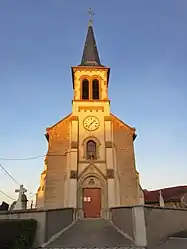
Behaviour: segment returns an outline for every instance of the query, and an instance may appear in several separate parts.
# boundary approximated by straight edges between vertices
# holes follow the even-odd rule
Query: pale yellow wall
[[[86,168],[87,168],[90,163],[84,156],[85,154],[84,149],[85,151],[85,140],[90,137],[90,139],[95,138],[99,141],[100,146],[99,147],[99,156],[95,164],[101,171],[102,173],[106,175],[106,155],[105,150],[106,152],[105,145],[105,124],[104,117],[109,116],[110,112],[110,106],[109,101],[107,101],[108,97],[107,80],[107,69],[103,68],[104,69],[89,69],[83,68],[77,69],[76,67],[74,74],[75,81],[74,86],[74,99],[72,109],[72,114],[78,118],[78,134],[79,164],[78,163],[79,174]],[[83,79],[87,79],[91,82],[95,78],[99,80],[100,88],[100,100],[95,101],[83,100],[77,101],[81,99],[81,84]],[[93,131],[89,131],[84,128],[83,123],[84,119],[89,116],[94,116],[98,119],[100,124],[97,130]],[[99,101],[101,100],[107,100],[105,101]]]
[[[74,100],[80,100],[81,98],[81,83],[83,79],[86,79],[90,81],[90,82],[95,79],[98,79],[100,82],[101,94],[101,98],[99,99],[103,100],[108,99],[108,95],[107,80],[107,73],[108,69],[106,68],[96,68],[94,69],[93,67],[89,68],[79,67],[77,67],[73,69],[74,71]]]
[[[105,160],[105,146],[104,127],[104,113],[99,113],[91,112],[93,113],[88,112],[84,112],[79,114],[79,160],[87,160],[82,156],[84,156],[83,145],[84,140],[88,137],[96,137],[99,141],[101,145],[100,144],[99,151],[99,159],[101,160]],[[95,131],[87,131],[83,126],[83,120],[88,116],[96,116],[99,120],[100,124],[99,128]]]
[[[102,173],[105,175],[106,175],[106,164],[104,161],[103,163],[99,163],[96,161],[95,160],[94,164],[101,172]],[[79,167],[78,165],[79,169],[79,173],[84,172],[82,171],[86,169],[93,163],[89,162],[87,163],[79,163]]]
[[[139,204],[141,205],[145,205],[145,202],[144,193],[140,185],[139,187],[139,197],[140,201]]]
[[[45,187],[46,171],[43,171],[41,175],[40,182],[40,187],[38,189],[36,199],[36,206],[41,208],[42,207],[44,206],[44,199]]]
[[[130,205],[139,204],[140,200],[139,191],[139,187],[137,179],[135,163],[134,148],[133,141],[133,137],[134,131],[124,125],[123,123],[112,116],[113,128],[113,133],[116,152],[117,162],[117,169],[119,177],[120,195],[120,204],[123,205]]]
[[[46,165],[47,165],[45,185],[44,200],[44,207],[49,208],[56,208],[64,206],[64,181],[67,174],[67,154],[69,149],[70,143],[70,138],[69,140],[70,134],[70,123],[71,115],[65,119],[52,128],[48,129],[49,138],[48,151],[46,158]]]
[[[47,167],[47,163],[46,163],[47,161],[45,157],[44,164],[44,169],[42,173],[41,172],[40,181],[40,185],[37,192],[36,197],[36,206],[42,208],[40,207],[44,207],[44,201],[45,187],[46,181]]]

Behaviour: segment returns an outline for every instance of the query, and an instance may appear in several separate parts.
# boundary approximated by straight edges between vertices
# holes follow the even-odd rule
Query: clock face
[[[90,131],[92,131],[96,130],[99,126],[99,121],[96,117],[90,116],[86,118],[85,118],[83,122],[83,124],[84,128]]]

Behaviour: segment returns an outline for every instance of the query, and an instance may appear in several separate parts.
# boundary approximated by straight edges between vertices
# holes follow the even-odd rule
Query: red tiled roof
[[[154,190],[153,191],[143,190],[144,193],[145,203],[159,202],[159,196],[160,190],[161,190],[162,196],[164,199],[164,201],[180,201],[182,196],[186,193],[187,193],[187,186],[175,186],[177,187],[163,188],[165,189]]]

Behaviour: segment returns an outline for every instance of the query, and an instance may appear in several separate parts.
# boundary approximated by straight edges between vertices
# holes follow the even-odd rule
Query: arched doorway
[[[88,176],[84,181],[82,187],[82,196],[83,204],[82,202],[83,212],[84,218],[100,218],[101,214],[101,185],[100,180],[96,177],[92,176]]]
[[[81,219],[82,218],[100,218],[100,217],[104,218],[105,216],[105,210],[107,207],[107,201],[106,188],[104,179],[101,179],[101,177],[97,175],[92,173],[92,174],[85,175],[79,180],[78,185],[79,183],[78,192],[78,207],[79,213],[78,217]]]

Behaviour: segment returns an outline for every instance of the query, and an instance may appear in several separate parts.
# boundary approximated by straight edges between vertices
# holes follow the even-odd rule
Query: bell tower
[[[113,167],[114,163],[112,143],[112,129],[110,113],[110,101],[108,97],[108,90],[110,69],[102,64],[100,59],[93,28],[92,19],[89,19],[87,33],[80,64],[72,67],[72,76],[74,95],[72,102],[71,140],[73,145],[75,145],[71,153],[71,170],[77,173],[77,179],[70,179],[70,194],[73,198],[70,203],[72,207],[77,207],[85,213],[85,205],[87,205],[87,201],[82,201],[93,197],[92,194],[101,196],[93,203],[98,203],[98,212],[103,218],[108,207],[114,206],[115,202],[115,179],[107,179],[107,172],[114,172]],[[89,181],[96,183],[90,186]]]
[[[101,63],[97,47],[94,35],[92,20],[89,20],[88,25],[88,29],[85,43],[82,56],[81,63],[77,66],[72,67],[72,75],[74,95],[73,102],[73,108],[72,112],[75,114],[77,107],[88,105],[101,106],[103,102],[107,103],[109,109],[108,88],[110,68],[104,66]]]

